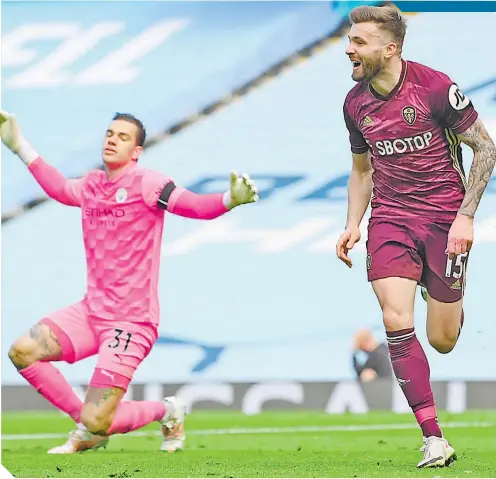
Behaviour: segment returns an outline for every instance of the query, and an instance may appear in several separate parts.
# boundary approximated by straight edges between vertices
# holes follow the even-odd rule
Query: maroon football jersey
[[[453,221],[465,194],[466,179],[462,163],[461,146],[456,134],[464,131],[476,121],[478,115],[471,102],[447,75],[415,62],[404,61],[400,80],[388,97],[381,96],[366,82],[358,83],[347,95],[344,106],[344,115],[349,134],[352,153],[364,153],[370,149],[373,169],[372,217],[404,216],[428,218],[435,221]]]

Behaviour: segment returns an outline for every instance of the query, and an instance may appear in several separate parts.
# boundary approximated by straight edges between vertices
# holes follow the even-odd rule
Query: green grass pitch
[[[46,450],[65,441],[66,434],[72,427],[71,420],[54,413],[2,414],[2,463],[17,477],[223,477],[442,477],[496,477],[496,411],[481,411],[461,414],[441,414],[441,424],[448,439],[457,450],[458,460],[450,468],[417,470],[416,465],[421,457],[421,434],[412,415],[382,413],[331,415],[313,412],[269,412],[254,416],[231,412],[194,412],[186,418],[187,446],[185,451],[173,454],[158,451],[161,443],[157,424],[127,435],[112,437],[108,449],[67,456],[48,456]]]

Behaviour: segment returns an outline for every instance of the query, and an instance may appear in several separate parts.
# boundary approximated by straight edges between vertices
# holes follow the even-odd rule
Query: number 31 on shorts
[[[114,341],[107,346],[110,348],[114,348],[112,349],[118,348],[122,343],[123,347],[123,351],[126,351],[129,345],[132,335],[131,333],[126,333],[121,329],[119,329],[115,328],[114,330],[116,334],[114,337]]]
[[[457,279],[461,278],[463,276],[465,267],[465,261],[469,253],[458,254],[454,259],[447,257],[446,268],[445,273],[445,277],[449,278],[450,277]]]

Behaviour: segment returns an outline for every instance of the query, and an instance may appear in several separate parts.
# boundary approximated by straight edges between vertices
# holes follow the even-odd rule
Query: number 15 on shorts
[[[449,278],[450,277],[457,279],[461,278],[463,276],[465,267],[465,263],[468,253],[458,254],[454,259],[447,257],[446,268],[445,273],[445,277]]]

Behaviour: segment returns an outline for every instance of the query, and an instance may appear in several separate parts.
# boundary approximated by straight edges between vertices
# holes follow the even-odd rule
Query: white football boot
[[[106,448],[109,438],[105,436],[96,435],[89,432],[84,425],[78,424],[75,430],[74,430],[69,433],[69,437],[66,443],[60,446],[57,446],[47,451],[48,454],[72,454],[89,450],[95,450],[102,447]]]
[[[186,414],[186,406],[182,400],[175,396],[171,396],[169,397],[165,397],[164,400],[166,407],[166,412],[161,422],[161,429],[163,436],[163,442],[160,450],[163,451],[170,452],[183,451],[185,442],[184,423],[184,418]]]
[[[424,444],[420,450],[424,453],[423,459],[418,463],[417,468],[426,468],[443,467],[448,466],[457,459],[457,457],[454,448],[450,445],[446,439],[434,436],[423,438]]]

